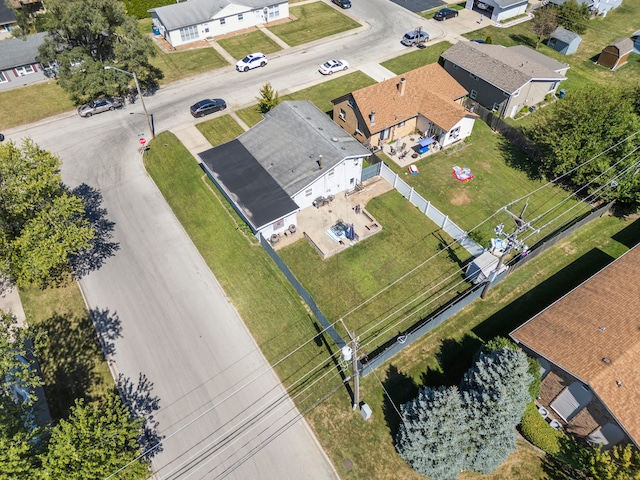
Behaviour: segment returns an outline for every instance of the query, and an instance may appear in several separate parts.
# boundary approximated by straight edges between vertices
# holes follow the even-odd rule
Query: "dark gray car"
[[[90,117],[94,114],[101,113],[105,111],[111,111],[117,108],[121,108],[123,104],[122,100],[115,98],[98,98],[78,108],[78,114],[82,117]]]

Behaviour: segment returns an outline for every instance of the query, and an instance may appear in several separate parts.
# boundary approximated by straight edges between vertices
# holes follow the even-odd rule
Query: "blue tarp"
[[[420,147],[424,147],[429,145],[436,142],[435,141],[433,138],[426,138],[424,139],[419,141],[419,145]]]

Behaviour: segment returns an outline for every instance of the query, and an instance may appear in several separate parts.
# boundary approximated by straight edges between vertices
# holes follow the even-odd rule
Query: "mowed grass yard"
[[[322,2],[314,2],[308,4],[290,6],[290,15],[295,18],[293,21],[272,26],[267,28],[273,33],[285,42],[288,46],[295,46],[307,43],[339,33],[359,27],[361,25],[340,12],[336,9]]]
[[[237,60],[244,58],[248,54],[252,52],[261,52],[267,55],[278,51],[282,49],[276,42],[260,30],[232,36],[218,40],[217,43],[232,56]]]
[[[621,6],[609,12],[605,18],[597,17],[588,21],[587,31],[582,35],[582,41],[576,53],[566,56],[546,46],[546,41],[538,47],[539,52],[563,63],[568,63],[570,67],[567,73],[568,80],[562,83],[560,88],[569,90],[588,85],[594,82],[604,85],[636,83],[640,77],[640,55],[631,53],[628,64],[613,72],[607,68],[594,63],[603,48],[621,38],[629,37],[640,28],[638,20],[640,16],[640,1],[623,2]],[[523,44],[535,49],[536,41],[535,36],[531,30],[530,22],[525,22],[509,28],[488,27],[463,35],[468,38],[484,38],[491,36],[493,43],[508,46]]]

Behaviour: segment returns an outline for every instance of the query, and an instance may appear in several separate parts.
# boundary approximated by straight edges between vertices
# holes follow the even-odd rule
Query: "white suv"
[[[264,54],[257,52],[259,53],[251,53],[241,60],[236,63],[236,69],[241,72],[245,72],[251,69],[259,67],[265,67],[268,61]]]

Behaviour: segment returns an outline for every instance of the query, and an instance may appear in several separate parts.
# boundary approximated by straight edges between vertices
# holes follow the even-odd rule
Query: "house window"
[[[196,39],[200,38],[199,37],[198,30],[197,26],[193,25],[195,26],[190,26],[179,29],[181,40],[184,42]]]
[[[308,197],[312,196],[313,192],[313,190],[314,189],[310,188],[305,191],[305,196]]]
[[[557,88],[558,84],[558,82],[555,82],[551,84],[549,90],[548,90],[549,92],[553,91]]]
[[[268,6],[268,15],[269,19],[272,19],[279,18],[279,5]]]
[[[339,116],[339,118],[343,121],[345,121],[346,117],[346,112],[342,109],[340,109]]]
[[[23,76],[34,73],[35,71],[32,65],[26,65],[24,66],[18,67],[15,69],[17,77],[18,76]]]
[[[449,134],[450,138],[451,138],[455,139],[459,137],[460,131],[460,127],[455,127],[457,128],[452,129]]]
[[[241,14],[238,14],[237,19],[238,17],[238,21],[243,21],[243,13],[239,13]]]
[[[399,123],[398,126],[399,127],[404,127],[406,122],[404,121],[403,121]]]
[[[473,100],[475,100],[477,96],[477,91],[475,90],[471,90],[470,95],[469,93],[469,97]]]
[[[220,25],[224,25],[226,24],[226,20],[225,18],[221,18],[220,21]]]
[[[499,110],[500,104],[496,102],[495,101],[492,108],[492,112],[493,110],[494,112]]]
[[[8,80],[4,73],[0,71],[0,83],[4,83],[9,81]]]
[[[470,77],[477,81],[479,80],[479,77],[471,73],[470,72]]]

